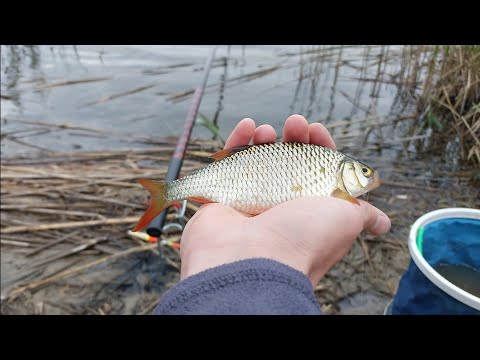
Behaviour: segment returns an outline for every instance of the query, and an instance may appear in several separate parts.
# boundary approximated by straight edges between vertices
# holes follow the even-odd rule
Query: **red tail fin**
[[[150,192],[151,198],[150,205],[133,230],[134,232],[142,230],[146,226],[161,212],[170,205],[165,199],[165,184],[160,182],[155,181],[146,179],[140,179],[139,182],[142,185]]]

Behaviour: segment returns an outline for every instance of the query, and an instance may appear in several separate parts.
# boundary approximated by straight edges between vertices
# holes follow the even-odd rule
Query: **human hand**
[[[181,252],[182,263],[181,272],[182,279],[210,268],[235,261],[260,257],[272,259],[290,266],[308,276],[313,286],[347,253],[357,236],[364,230],[376,235],[386,233],[391,225],[389,218],[381,211],[363,200],[359,200],[360,206],[347,201],[327,196],[299,198],[280,204],[257,216],[251,216],[237,211],[228,206],[220,204],[207,204],[201,207],[188,223],[183,232]],[[309,124],[303,116],[293,115],[286,120],[283,132],[284,142],[294,141],[321,145],[336,149],[335,143],[324,126],[318,123]],[[276,142],[276,131],[269,125],[261,125],[257,129],[252,119],[246,118],[239,122],[226,141],[225,148],[246,145],[251,141],[255,144]]]

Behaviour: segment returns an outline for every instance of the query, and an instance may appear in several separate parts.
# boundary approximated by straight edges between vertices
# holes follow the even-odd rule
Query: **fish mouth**
[[[381,185],[381,181],[379,177],[379,174],[376,170],[373,177],[373,180],[370,186],[370,191],[373,190],[377,188]]]

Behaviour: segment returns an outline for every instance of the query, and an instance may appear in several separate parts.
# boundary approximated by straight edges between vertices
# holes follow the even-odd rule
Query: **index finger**
[[[240,146],[247,145],[250,141],[254,135],[256,126],[254,121],[250,118],[245,118],[239,122],[229,136],[224,145],[224,149]]]

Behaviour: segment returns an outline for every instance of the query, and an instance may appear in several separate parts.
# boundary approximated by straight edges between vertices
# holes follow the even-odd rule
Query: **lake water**
[[[214,46],[155,46],[151,45],[107,46],[1,46],[1,83],[2,155],[28,155],[36,152],[38,147],[58,151],[95,150],[130,147],[137,137],[160,138],[164,136],[179,135],[192,101],[191,95],[184,97],[180,95],[199,86],[204,73],[203,67]],[[211,119],[217,114],[222,137],[226,137],[238,121],[245,117],[252,117],[258,124],[269,123],[280,132],[286,117],[293,113],[303,114],[310,122],[320,121],[326,124],[341,120],[361,119],[370,116],[385,117],[405,110],[398,106],[398,88],[387,81],[399,66],[398,58],[401,48],[389,46],[269,46],[250,45],[246,46],[219,46],[209,76],[207,89],[200,106],[200,113]],[[37,122],[42,122],[105,130],[119,136],[92,137],[92,133],[81,129],[49,128]],[[212,134],[203,126],[195,126],[192,137],[208,137]]]

